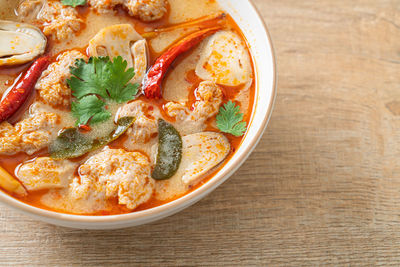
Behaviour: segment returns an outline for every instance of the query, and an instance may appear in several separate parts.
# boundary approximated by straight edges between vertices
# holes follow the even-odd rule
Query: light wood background
[[[315,266],[319,265],[346,266],[400,265],[400,11],[400,2],[395,0],[255,0],[269,27],[277,54],[279,77],[277,102],[269,127],[257,149],[233,177],[201,202],[176,215],[152,224],[118,231],[83,231],[60,228],[35,221],[5,207],[0,206],[0,264],[34,266],[52,265],[63,266],[130,266],[136,264],[140,266],[235,266]]]

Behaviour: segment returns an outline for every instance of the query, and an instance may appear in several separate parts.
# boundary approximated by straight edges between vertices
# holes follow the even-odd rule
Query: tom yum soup
[[[60,1],[26,0],[18,3],[10,1],[9,11],[0,11],[0,87],[2,96],[0,106],[0,188],[21,201],[40,208],[67,213],[93,215],[121,214],[155,207],[181,197],[208,181],[222,165],[228,161],[238,148],[247,129],[253,105],[255,86],[253,65],[246,41],[234,21],[213,0],[64,0]]]

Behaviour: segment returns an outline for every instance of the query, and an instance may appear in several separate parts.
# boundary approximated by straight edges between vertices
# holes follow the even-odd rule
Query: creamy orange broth
[[[145,23],[131,17],[123,9],[119,9],[115,15],[111,14],[98,14],[92,11],[87,7],[78,7],[79,15],[85,18],[86,26],[79,32],[77,37],[70,41],[64,43],[56,42],[49,40],[46,54],[52,56],[53,62],[62,51],[73,49],[77,49],[86,54],[87,43],[99,30],[108,25],[123,23],[131,23],[140,35],[158,28],[170,26],[181,22],[217,12],[219,8],[215,0],[169,0],[169,5],[167,14],[161,20],[150,23]],[[15,170],[19,164],[39,156],[48,156],[47,148],[30,156],[22,152],[11,156],[0,156],[0,165],[11,174],[15,176]],[[0,94],[4,93],[6,89],[12,85],[17,77],[28,68],[29,64],[15,67],[0,67]],[[231,151],[225,161],[211,171],[208,176],[189,190],[187,194],[200,187],[213,177],[215,173],[223,167],[230,159],[241,144],[243,137],[236,137],[229,134],[225,134],[231,145]],[[67,211],[51,209],[41,203],[40,199],[49,190],[31,192],[25,197],[21,197],[5,192],[26,203],[40,208],[67,213]],[[197,77],[193,69],[189,69],[186,74],[185,80],[191,84],[190,90],[187,92],[188,96],[188,100],[187,104],[189,108],[194,101],[194,91],[202,80]],[[97,212],[89,215],[103,215],[129,213],[133,211],[123,206],[118,204],[117,199],[112,199],[113,206],[110,211]],[[253,78],[253,82],[249,89],[249,104],[247,111],[244,115],[244,120],[249,123],[254,102],[255,88],[255,83]],[[238,94],[241,87],[236,87],[220,86],[224,94],[224,102],[233,99]],[[175,199],[170,199],[167,201],[162,201],[152,197],[148,202],[137,207],[134,211],[143,210],[162,205]],[[246,44],[248,44],[240,29],[231,17],[228,15],[226,19],[226,27],[239,34]],[[8,121],[14,124],[35,99],[36,95],[34,92],[22,109]],[[159,107],[162,112],[162,106],[168,101],[164,100],[155,100],[140,96],[139,99]],[[150,66],[163,53],[158,53],[150,48]],[[215,126],[215,118],[207,121],[207,126],[206,131],[219,131]],[[127,137],[123,136],[119,139],[110,144],[110,148],[122,148],[123,139]],[[171,68],[178,65],[188,56],[193,52],[193,49],[178,58],[173,64]],[[185,5],[191,7],[188,12],[187,8],[183,17],[173,8],[179,6],[179,10],[185,10]],[[0,13],[0,18],[5,17],[5,14]],[[164,118],[168,119],[166,115],[162,114]],[[254,74],[254,67],[252,63],[253,72]],[[182,3],[185,3],[182,8]]]

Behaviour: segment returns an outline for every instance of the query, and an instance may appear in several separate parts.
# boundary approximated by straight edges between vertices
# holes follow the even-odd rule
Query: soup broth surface
[[[100,11],[93,0],[83,6],[73,7],[62,6],[61,9],[72,9],[79,22],[79,29],[73,29],[68,38],[59,38],[60,33],[66,29],[62,27],[53,33],[49,29],[56,20],[39,19],[45,7],[33,18],[25,16],[20,6],[33,1],[22,1],[2,0],[1,20],[27,23],[36,26],[46,34],[47,44],[44,56],[50,57],[50,66],[42,74],[28,98],[15,114],[0,124],[0,144],[4,147],[9,145],[10,136],[18,137],[21,141],[11,153],[0,150],[0,166],[22,185],[27,194],[23,195],[2,188],[4,192],[28,204],[45,209],[65,213],[89,215],[109,215],[127,213],[152,208],[174,200],[197,189],[204,184],[229,161],[241,144],[244,134],[236,135],[222,131],[217,118],[227,103],[232,102],[238,109],[235,113],[248,128],[253,107],[255,90],[254,69],[246,39],[233,19],[213,0],[165,0],[165,11],[162,17],[153,21],[144,21],[141,14],[132,15],[131,9],[122,3]],[[79,125],[79,131],[93,139],[104,137],[115,129],[118,116],[128,110],[135,120],[129,129],[116,139],[76,158],[53,159],[49,147],[59,137],[62,130],[77,127],[77,119],[71,110],[71,103],[79,100],[72,94],[65,96],[65,102],[53,104],[47,101],[52,97],[42,93],[47,89],[56,94],[63,90],[71,90],[67,80],[71,78],[70,67],[77,66],[74,59],[65,68],[66,74],[46,84],[46,77],[57,73],[58,69],[50,69],[67,58],[66,53],[76,53],[82,56],[86,64],[91,56],[89,46],[95,36],[108,27],[123,24],[131,25],[142,38],[129,43],[133,63],[142,58],[132,52],[137,41],[144,40],[146,45],[146,72],[150,73],[154,64],[187,38],[207,29],[218,28],[215,32],[178,55],[169,67],[161,82],[162,98],[146,97],[146,74],[143,80],[136,81],[139,89],[135,99],[121,103],[107,102],[105,110],[112,115],[109,120],[96,124]],[[160,118],[176,129],[182,140],[182,159],[175,175],[165,180],[153,180],[152,173],[158,164],[160,149]],[[25,123],[38,119],[45,114],[55,114],[57,120],[54,127],[48,122],[43,122],[46,126],[32,132],[29,138],[41,138],[42,132],[49,132],[48,145],[28,152],[24,147],[28,135],[24,132]],[[5,97],[30,67],[33,61],[11,66],[0,66],[0,93]],[[46,5],[58,5],[59,1],[41,1]],[[197,153],[205,153],[201,158],[191,155],[191,149]],[[122,44],[116,37],[114,50]],[[99,45],[99,51],[111,43],[107,40],[107,44]],[[226,149],[227,153],[222,156],[216,152]],[[238,68],[229,62],[238,62]],[[49,181],[54,178],[61,181]],[[199,62],[205,62],[201,67]]]

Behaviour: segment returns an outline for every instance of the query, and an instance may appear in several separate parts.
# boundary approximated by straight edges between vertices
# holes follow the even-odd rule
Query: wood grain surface
[[[279,77],[277,102],[269,127],[256,150],[233,177],[202,201],[181,213],[155,223],[134,228],[114,231],[82,231],[57,227],[38,222],[5,207],[0,206],[0,264],[11,266],[152,266],[371,266],[400,266],[400,1],[394,0],[254,0],[270,29],[277,55]]]

